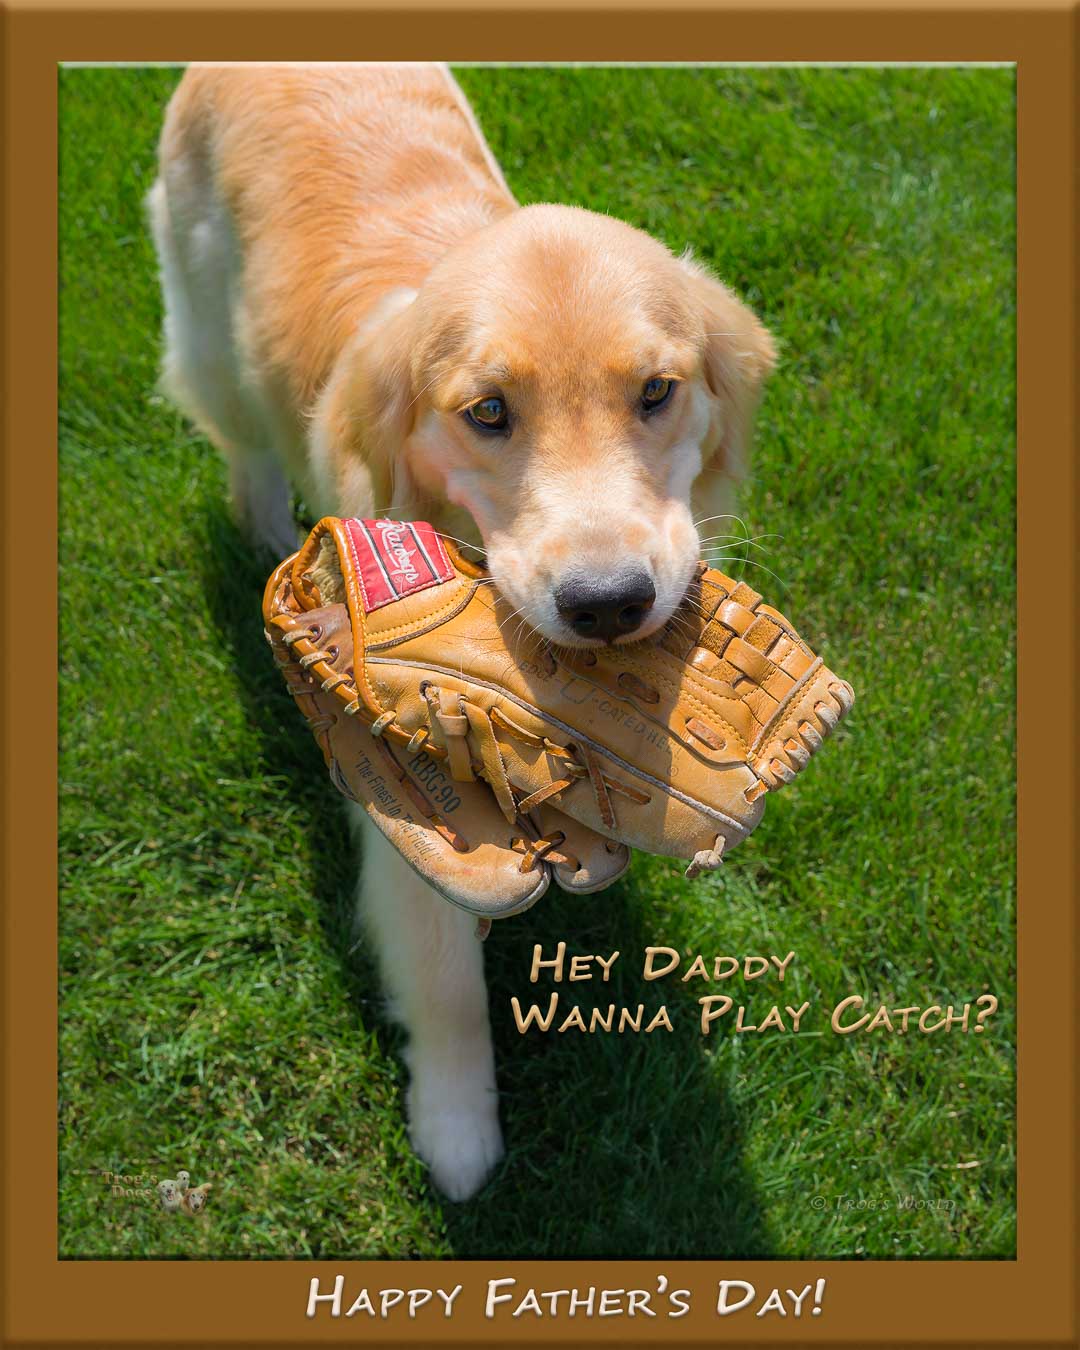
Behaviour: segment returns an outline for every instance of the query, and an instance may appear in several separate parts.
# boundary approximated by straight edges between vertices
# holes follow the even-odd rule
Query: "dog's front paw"
[[[490,1089],[478,1099],[431,1101],[425,1091],[414,1088],[409,1095],[410,1136],[416,1152],[428,1166],[434,1183],[451,1201],[468,1200],[481,1189],[505,1153],[495,1095]]]

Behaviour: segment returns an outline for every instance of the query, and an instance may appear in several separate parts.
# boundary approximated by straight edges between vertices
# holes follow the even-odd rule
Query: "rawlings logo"
[[[405,533],[408,527],[398,522],[379,520],[374,523],[384,549],[396,560],[398,566],[393,575],[399,575],[406,581],[411,583],[419,580],[419,574],[413,563],[414,553],[410,550]]]
[[[351,519],[344,522],[350,540],[365,612],[369,613],[413,593],[450,580],[454,572],[441,539],[430,524],[423,522],[407,522],[384,519],[372,520]]]

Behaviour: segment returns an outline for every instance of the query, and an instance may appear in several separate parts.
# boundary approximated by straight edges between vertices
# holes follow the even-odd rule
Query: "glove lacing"
[[[453,779],[473,782],[477,772],[486,780],[508,822],[515,824],[545,802],[556,799],[577,782],[587,779],[592,787],[600,819],[608,831],[618,828],[612,796],[614,792],[638,804],[649,804],[650,795],[604,773],[598,755],[588,746],[562,746],[546,737],[529,731],[496,706],[487,711],[453,691],[441,690],[426,680],[419,688],[425,702],[429,725],[409,733],[398,724],[396,709],[385,709],[370,723],[370,734],[380,742],[392,728],[413,754],[429,743],[445,756]],[[558,765],[558,776],[529,794],[511,782],[495,729],[545,754]],[[543,860],[579,871],[581,861],[560,847],[567,841],[564,832],[555,830],[534,839],[515,837],[510,845],[522,854],[521,872],[526,872]],[[297,663],[310,679],[310,668],[320,662],[332,663],[337,652],[317,649],[298,658]],[[314,641],[318,630],[297,627],[281,636],[289,651],[300,640]],[[333,674],[319,683],[326,693],[355,683],[347,674]],[[343,705],[344,715],[355,716],[366,707],[358,695]],[[308,718],[312,731],[321,731],[334,724],[333,716]],[[468,739],[470,731],[480,754],[480,764],[474,767]],[[452,832],[454,847],[462,848],[462,839]],[[303,687],[294,687],[294,695],[303,695]]]

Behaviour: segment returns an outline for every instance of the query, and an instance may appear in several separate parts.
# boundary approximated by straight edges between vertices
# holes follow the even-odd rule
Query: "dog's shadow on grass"
[[[732,1047],[728,1037],[699,1035],[697,995],[680,982],[643,980],[644,947],[666,941],[649,927],[649,902],[631,877],[597,896],[571,896],[555,888],[529,913],[496,925],[485,951],[508,1156],[481,1195],[464,1204],[441,1203],[450,1246],[457,1257],[634,1258],[768,1257],[772,1252],[757,1194],[744,1160],[743,1130],[721,1076]],[[259,601],[269,568],[256,559],[222,507],[209,510],[203,582],[215,629],[227,643],[269,771],[288,780],[289,797],[307,810],[316,870],[304,878],[320,898],[322,926],[349,994],[386,1055],[400,1055],[402,1037],[381,1014],[378,980],[370,953],[355,941],[352,918],[357,860],[343,810],[337,809],[319,751],[283,687],[263,638]],[[562,939],[571,953],[622,954],[608,982],[528,982],[534,942],[551,958]],[[571,1004],[580,1005],[587,1024],[592,1006],[632,1009],[645,1005],[641,1032],[556,1032]],[[560,990],[560,1009],[550,1031],[518,1033],[510,998],[546,1009],[552,989]],[[675,1031],[643,1029],[664,1003]]]
[[[743,1129],[722,1077],[733,1048],[730,1035],[700,1033],[699,982],[684,984],[675,977],[647,982],[642,974],[646,947],[669,942],[656,928],[646,882],[637,882],[633,872],[616,886],[593,896],[572,896],[552,886],[544,900],[526,914],[493,926],[486,958],[508,1158],[492,1184],[470,1205],[447,1207],[447,1228],[456,1253],[463,1256],[617,1258],[767,1257],[773,1254],[759,1199],[744,1159]],[[535,984],[529,978],[536,943],[550,961],[562,940],[570,954],[619,955],[606,982],[594,961],[592,979],[571,983],[543,970]],[[549,1030],[519,1032],[511,999],[525,1012],[534,1002],[546,1016],[553,990],[560,998]],[[614,1004],[612,1031],[557,1030],[575,1005],[588,1027],[594,1006],[606,1017]],[[618,1030],[621,1008],[637,1017],[641,1005],[640,1031]],[[673,1029],[644,1029],[666,1007]]]
[[[330,784],[320,752],[277,671],[264,636],[261,608],[263,591],[273,563],[257,556],[235,525],[223,503],[208,507],[202,581],[211,618],[222,642],[231,645],[227,655],[246,702],[249,724],[260,739],[259,760],[266,773],[285,780],[289,802],[303,811],[306,826],[310,829],[312,865],[301,883],[319,897],[320,919],[329,949],[335,954],[350,995],[373,1025],[387,1054],[396,1045],[395,1032],[378,1017],[379,1003],[377,975],[355,933],[353,919],[358,860],[344,809]]]

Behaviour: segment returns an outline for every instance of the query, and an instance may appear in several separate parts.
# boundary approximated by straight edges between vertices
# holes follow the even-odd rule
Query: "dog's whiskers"
[[[482,545],[478,545],[443,531],[435,530],[440,538],[449,540],[460,546],[469,548],[481,553],[487,552]]]
[[[713,540],[722,539],[735,540],[744,542],[766,538],[784,538],[776,532],[763,532],[756,535],[752,535],[725,533],[718,533],[711,536],[699,537],[699,543],[706,543]]]
[[[760,539],[772,537],[780,539],[784,536],[764,534],[752,538],[736,535],[715,535],[699,541],[703,553],[709,544],[719,541],[726,541],[730,544],[754,547],[764,552],[769,553],[773,551],[759,542]]]
[[[695,529],[704,524],[719,520],[731,520],[743,526],[744,530],[748,533],[745,522],[742,517],[732,513],[721,513],[721,514],[710,516],[695,520],[692,522]]]
[[[719,562],[736,562],[764,570],[771,576],[775,578],[779,584],[785,591],[789,589],[788,585],[775,571],[763,564],[747,557],[738,557],[731,555],[723,555],[708,559],[711,566]]]
[[[415,404],[422,396],[438,379],[438,374],[424,385],[407,407],[406,411],[412,408]]]

